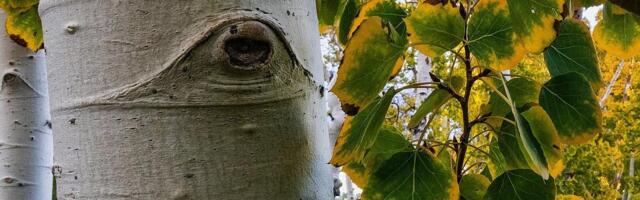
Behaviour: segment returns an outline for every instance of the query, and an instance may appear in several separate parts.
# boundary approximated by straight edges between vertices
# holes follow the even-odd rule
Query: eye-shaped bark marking
[[[5,74],[1,77],[2,81],[0,83],[0,98],[5,98],[9,97],[13,98],[22,97],[41,97],[42,95],[23,79],[22,75],[17,72],[10,72]]]
[[[277,38],[271,29],[262,23],[255,21],[246,21],[231,25],[228,32],[223,32],[221,36],[224,41],[224,49],[229,59],[230,65],[231,67],[243,70],[255,70],[261,68],[270,61],[273,53],[273,49],[272,40]]]
[[[103,102],[95,102],[99,104],[111,104],[132,103],[142,106],[198,106],[221,105],[242,105],[263,103],[299,97],[304,95],[304,88],[313,85],[304,69],[297,61],[286,42],[279,33],[277,27],[273,29],[272,24],[254,19],[243,18],[229,21],[210,28],[208,34],[204,34],[198,41],[184,41],[190,43],[190,48],[181,50],[181,54],[169,62],[168,66],[161,71],[134,84],[119,89],[115,92],[103,97]]]

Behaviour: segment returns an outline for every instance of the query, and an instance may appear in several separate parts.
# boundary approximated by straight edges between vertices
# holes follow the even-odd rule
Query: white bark
[[[432,59],[429,57],[421,53],[416,53],[416,82],[430,82],[432,81],[429,74],[432,70]],[[417,96],[416,101],[416,109],[421,104],[424,99],[426,99],[430,93],[429,89],[425,88],[418,88],[420,89],[416,89]]]
[[[624,61],[620,61],[613,76],[608,84],[604,93],[599,102],[600,107],[604,109],[605,105],[607,99],[612,91],[613,87],[617,81],[624,67]]]
[[[52,190],[52,176],[51,172],[53,147],[47,92],[46,69],[43,50],[35,53],[12,42],[5,33],[4,26],[0,26],[0,75],[1,80],[0,85],[0,199],[13,200],[32,200],[50,199]],[[0,13],[0,21],[4,22],[6,13]]]
[[[416,77],[415,78],[416,82],[432,82],[430,74],[432,70],[432,59],[424,54],[417,52],[415,57],[416,59],[415,73]],[[416,99],[415,101],[415,105],[416,111],[422,103],[431,93],[430,89],[426,88],[419,88],[415,90]],[[419,129],[413,129],[413,136],[415,140],[419,139],[421,130]],[[425,124],[426,122],[424,120],[420,124]],[[418,126],[422,128],[422,125]],[[425,129],[428,127],[424,127]]]
[[[630,157],[629,166],[629,177],[630,177],[632,181],[635,175],[635,155],[633,155]],[[624,193],[622,199],[624,200],[628,200],[632,199],[632,190],[628,188],[625,188]]]
[[[326,104],[320,91],[323,79],[315,5],[313,0],[194,0],[190,1],[142,0],[43,0],[39,6],[44,25],[48,61],[53,124],[55,133],[55,157],[58,197],[64,199],[331,199],[332,189],[326,121]]]

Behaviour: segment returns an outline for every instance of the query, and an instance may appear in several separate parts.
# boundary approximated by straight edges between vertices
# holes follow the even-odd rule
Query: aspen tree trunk
[[[430,82],[432,81],[429,74],[432,70],[432,62],[433,62],[431,58],[425,55],[420,53],[416,53],[416,82]],[[416,107],[419,107],[420,103],[429,96],[430,92],[429,89],[423,88],[416,89],[416,91],[417,96],[416,99]]]
[[[51,174],[53,147],[50,119],[44,51],[36,53],[11,41],[5,33],[4,26],[0,26],[0,73],[1,77],[0,88],[0,199],[7,200],[31,200],[50,199],[52,190],[52,174]],[[5,13],[0,13],[0,21],[5,22]]]
[[[59,199],[331,199],[332,189],[329,160],[329,146],[326,125],[326,106],[323,95],[323,75],[314,0],[194,0],[188,1],[166,0],[42,0],[40,6],[45,32],[49,73],[53,126],[56,133],[54,174],[57,178],[57,190]]]
[[[416,55],[415,78],[416,82],[432,82],[431,78],[429,74],[432,70],[432,66],[433,62],[431,58],[423,54],[418,52]],[[415,105],[416,111],[425,99],[430,95],[431,91],[426,88],[419,88],[415,90]],[[419,139],[420,133],[422,130],[418,129],[414,129],[413,134],[414,139]],[[426,121],[423,121],[419,127],[423,127],[424,124],[426,124]]]

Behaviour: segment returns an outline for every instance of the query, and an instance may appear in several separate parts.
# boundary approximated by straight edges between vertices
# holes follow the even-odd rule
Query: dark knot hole
[[[267,63],[272,53],[272,48],[270,43],[264,41],[248,38],[241,37],[243,38],[235,38],[225,41],[225,50],[229,57],[232,64],[239,66],[247,66],[250,68],[256,68],[255,64],[256,65]]]
[[[3,82],[5,83],[9,83],[13,82],[17,79],[17,75],[13,74],[5,74],[3,78]]]

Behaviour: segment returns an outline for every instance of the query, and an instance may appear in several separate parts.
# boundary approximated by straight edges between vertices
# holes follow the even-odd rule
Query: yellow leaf
[[[363,22],[348,43],[340,66],[338,70],[336,82],[331,91],[338,96],[345,110],[346,105],[356,108],[362,108],[377,97],[379,93],[384,87],[391,76],[394,69],[398,70],[397,67],[404,52],[405,47],[393,43],[389,37],[389,30],[382,22],[382,18],[374,16],[369,18]],[[347,112],[347,114],[353,115],[353,112]]]
[[[336,150],[338,149],[342,149],[346,141],[346,137],[349,132],[353,118],[352,116],[346,116],[342,126],[339,134],[336,140],[336,142],[334,146],[334,150],[333,155],[329,163],[335,166],[339,166],[346,165],[349,161],[353,160],[353,157],[351,153],[347,156],[340,156]]]
[[[596,46],[606,51],[606,52],[622,59],[627,59],[636,56],[640,53],[640,21],[639,17],[622,10],[623,14],[619,14],[621,10],[615,11],[617,6],[607,3],[604,9],[604,19],[598,23],[594,30],[593,37],[596,43]]]
[[[460,44],[464,36],[464,22],[457,9],[450,4],[439,4],[433,5],[429,3],[420,3],[415,11],[413,11],[409,17],[405,19],[405,21],[409,35],[409,41],[422,53],[431,57],[436,57],[445,52],[451,50]]]
[[[518,39],[510,20],[509,11],[506,2],[499,0],[484,0],[476,5],[474,14],[470,17],[469,34],[469,47],[471,52],[479,63],[483,66],[499,71],[509,69],[518,64],[523,57],[526,51]]]
[[[368,17],[366,14],[371,10],[378,4],[384,1],[385,0],[373,0],[368,2],[363,5],[362,6],[357,16],[354,20],[348,35],[351,36],[365,19],[369,18]]]
[[[525,48],[530,52],[535,53],[540,53],[555,40],[556,33],[553,25],[556,20],[561,20],[561,14],[563,10],[564,0],[538,0],[534,1],[512,0],[507,0],[511,17],[513,27],[523,43]]]
[[[7,17],[5,26],[9,37],[17,43],[30,49],[33,51],[36,51],[43,48],[43,36],[42,27],[38,11],[37,5],[32,7],[28,10],[21,12],[9,12]]]
[[[0,0],[0,8],[4,9],[6,11],[18,12],[27,10],[34,6],[36,6],[39,2],[39,0]]]

